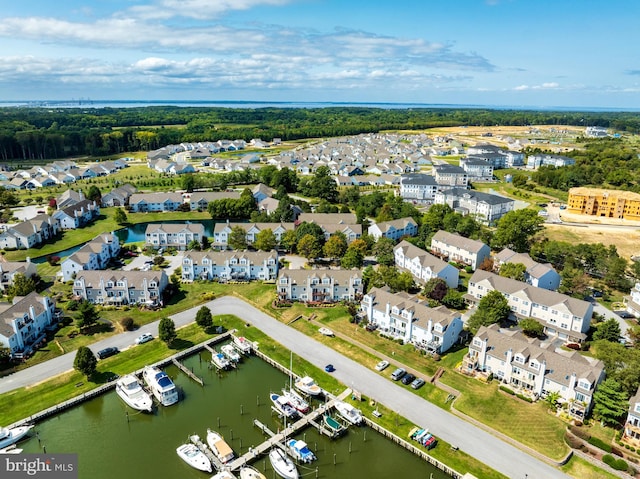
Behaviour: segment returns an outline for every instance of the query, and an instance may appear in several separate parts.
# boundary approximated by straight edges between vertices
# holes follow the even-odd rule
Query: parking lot
[[[130,263],[125,265],[122,269],[125,271],[137,270],[149,270],[153,263],[153,256],[141,255],[134,257]],[[182,252],[178,252],[175,256],[169,255],[164,256],[165,260],[169,262],[169,266],[163,270],[169,276],[182,264],[183,254]]]

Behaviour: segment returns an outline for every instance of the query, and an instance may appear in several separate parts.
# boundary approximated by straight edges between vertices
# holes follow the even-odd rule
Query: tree
[[[254,244],[255,248],[262,251],[269,251],[273,250],[276,246],[277,240],[275,235],[271,229],[267,228],[259,232],[256,236]]]
[[[95,373],[97,366],[97,359],[94,354],[87,346],[82,346],[78,348],[74,361],[73,367],[80,372],[85,375],[88,379]]]
[[[294,253],[298,240],[297,234],[295,230],[291,229],[292,230],[286,230],[281,236],[280,242],[280,246],[290,253]]]
[[[522,331],[526,336],[540,338],[544,333],[544,326],[533,318],[525,318],[520,320],[518,324]]]
[[[492,290],[481,299],[475,312],[470,318],[467,324],[470,331],[475,335],[481,326],[488,326],[492,324],[504,322],[508,319],[510,312],[510,308],[507,300],[502,293],[496,290]]]
[[[242,250],[247,248],[246,230],[240,226],[234,226],[231,230],[228,239],[228,244],[232,249],[237,250]]]
[[[441,302],[446,307],[450,309],[462,310],[466,308],[466,303],[464,299],[463,293],[458,291],[454,289],[449,289],[444,297]]]
[[[522,209],[520,210],[510,211],[498,220],[497,226],[492,241],[492,248],[497,249],[509,248],[519,252],[524,252],[528,250],[530,242],[534,235],[542,229],[544,220],[535,210],[529,209]]]
[[[158,332],[159,338],[169,346],[174,342],[177,337],[174,321],[170,318],[166,317],[160,320],[158,328]]]
[[[588,287],[590,283],[590,280],[587,274],[581,269],[570,266],[566,266],[560,273],[561,279],[560,287],[557,289],[561,293],[582,298],[586,296]]]
[[[205,235],[203,235],[201,243],[201,249],[204,250],[208,249],[210,245],[210,241],[208,237]]]
[[[196,182],[195,180],[195,176],[192,174],[185,174],[181,176],[181,185],[182,189],[189,193],[194,191]]]
[[[394,241],[389,238],[385,237],[380,237],[373,246],[372,252],[376,257],[378,264],[385,265],[389,266],[394,264],[395,260],[394,249],[395,245]]]
[[[593,413],[596,418],[606,424],[614,426],[620,424],[621,420],[627,412],[628,406],[628,402],[627,397],[620,384],[614,379],[608,378],[599,385],[593,396],[594,404]]]
[[[336,233],[332,234],[326,242],[323,247],[323,253],[325,257],[330,258],[341,258],[345,253],[348,247],[347,242],[346,236],[341,231]]]
[[[79,303],[77,312],[75,317],[77,326],[82,330],[97,323],[99,320],[99,314],[96,309],[93,303],[89,301],[85,300]]]
[[[21,273],[16,273],[13,278],[12,285],[8,287],[7,292],[9,296],[25,296],[32,292],[36,290],[36,282],[32,277],[28,277]]]
[[[526,278],[526,266],[521,263],[506,263],[500,266],[499,275],[503,277],[510,278],[519,281],[524,282]]]
[[[209,308],[203,305],[198,311],[196,315],[195,321],[197,325],[201,327],[203,330],[207,330],[213,326],[213,319],[212,314]]]
[[[447,293],[449,288],[444,280],[440,278],[430,278],[426,283],[423,290],[423,294],[428,298],[441,302]]]
[[[123,208],[119,207],[115,209],[114,214],[114,220],[117,224],[121,225],[127,223],[128,219],[126,213]]]
[[[97,186],[93,185],[91,185],[88,190],[87,195],[86,193],[86,198],[91,201],[95,201],[99,204],[101,201],[101,194],[100,190]]]
[[[346,269],[359,268],[363,266],[364,261],[364,257],[358,248],[353,247],[353,243],[348,247],[346,252],[340,261],[341,267]]]
[[[187,246],[188,251],[189,250],[200,251],[201,249],[201,243],[196,239],[192,240],[191,240]]]
[[[320,245],[321,246],[324,244],[325,240],[324,232],[320,226],[315,223],[309,222],[302,222],[295,230],[296,234],[299,241],[305,235],[309,234],[315,237]]]
[[[298,253],[308,259],[313,259],[319,257],[322,251],[322,247],[317,238],[310,234],[307,234],[300,239],[297,244],[297,249]]]
[[[593,341],[603,340],[617,343],[620,339],[621,335],[621,331],[620,326],[618,322],[615,318],[611,318],[603,322],[598,325],[596,330],[593,334]]]

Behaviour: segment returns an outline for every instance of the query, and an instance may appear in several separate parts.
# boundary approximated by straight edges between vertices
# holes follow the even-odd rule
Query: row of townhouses
[[[317,269],[309,270],[301,269],[299,270],[281,270],[277,280],[276,287],[277,295],[280,300],[312,302],[356,301],[362,297],[363,289],[363,284],[361,271],[356,269],[351,270],[341,269]]]
[[[61,275],[64,282],[72,280],[80,271],[93,270],[101,270],[106,268],[111,260],[118,257],[120,250],[120,245],[118,237],[113,232],[99,235],[66,258],[61,264]]]
[[[205,228],[203,224],[199,223],[164,223],[160,224],[148,224],[145,231],[145,245],[157,248],[165,248],[169,247],[184,250],[188,247],[191,242],[195,241],[201,244],[205,235]]]
[[[32,263],[28,256],[24,262],[12,262],[8,261],[4,262],[0,262],[0,290],[5,291],[14,284],[14,280],[17,274],[21,274],[27,278],[32,278],[37,275],[37,267],[35,263]]]
[[[218,280],[222,281],[235,280],[262,280],[269,281],[277,278],[279,268],[278,255],[276,251],[266,252],[258,252],[240,251],[236,252],[226,251],[215,252],[209,251],[190,251],[184,254],[182,262],[182,281],[205,280]]]
[[[35,217],[30,219],[9,227],[0,234],[0,248],[5,249],[28,249],[39,245],[58,234],[60,228],[59,221],[46,214],[39,214]]]
[[[136,304],[155,306],[163,305],[162,294],[169,283],[165,271],[110,271],[86,270],[77,273],[72,287],[73,293],[77,298],[88,301],[95,304],[116,306]]]
[[[432,279],[439,278],[446,282],[448,288],[458,288],[459,274],[458,269],[424,250],[404,240],[394,247],[395,264],[399,269],[409,271],[413,276],[416,282],[423,284]]]

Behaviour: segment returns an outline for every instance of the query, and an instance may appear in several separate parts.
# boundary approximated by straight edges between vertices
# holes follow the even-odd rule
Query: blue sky
[[[22,0],[3,5],[0,27],[0,101],[89,99],[94,100],[203,100],[381,102],[471,104],[502,106],[640,108],[640,2],[634,0],[399,0],[153,0]]]

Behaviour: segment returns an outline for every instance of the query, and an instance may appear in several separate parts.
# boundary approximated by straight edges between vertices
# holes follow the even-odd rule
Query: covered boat
[[[241,361],[241,356],[239,352],[234,348],[232,344],[225,344],[227,345],[223,345],[220,349],[223,354],[232,362],[237,363]]]
[[[265,475],[252,466],[247,465],[240,468],[239,473],[240,479],[267,479]]]
[[[232,368],[232,364],[227,357],[223,354],[219,352],[212,353],[212,362],[216,367],[217,369],[222,370],[226,370]]]
[[[168,406],[177,403],[179,399],[178,391],[175,385],[167,374],[156,367],[147,366],[143,371],[143,378],[153,394],[160,403],[164,406]]]
[[[292,460],[281,450],[276,447],[270,450],[269,455],[269,459],[272,466],[276,473],[284,479],[298,479],[299,475],[296,467]]]
[[[322,389],[316,383],[314,379],[308,376],[306,376],[297,380],[294,384],[297,389],[302,392],[309,395],[314,396],[318,396],[322,393]]]
[[[178,456],[182,459],[189,465],[194,468],[206,472],[212,472],[212,467],[211,463],[207,457],[198,447],[190,443],[179,446],[176,450]]]
[[[308,412],[310,408],[310,404],[301,397],[295,390],[291,389],[282,389],[283,394],[291,405],[298,411],[303,414]]]
[[[207,443],[212,451],[223,464],[228,462],[235,458],[234,453],[232,449],[220,434],[210,429],[207,429]]]
[[[250,355],[254,347],[253,343],[244,337],[240,336],[241,337],[234,337],[233,342],[233,346],[241,353],[245,355]]]
[[[153,407],[153,401],[150,394],[145,391],[135,375],[130,374],[122,377],[116,383],[116,392],[123,401],[132,408],[137,410],[151,412]]]
[[[300,440],[292,439],[287,442],[287,446],[291,455],[301,463],[309,463],[316,460],[316,456],[308,447],[307,443]]]

